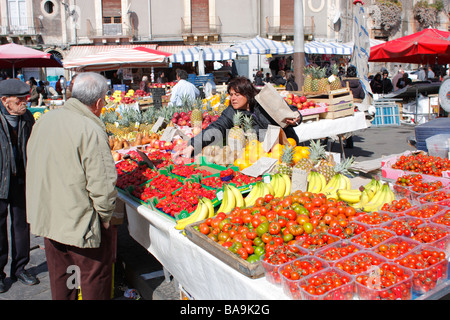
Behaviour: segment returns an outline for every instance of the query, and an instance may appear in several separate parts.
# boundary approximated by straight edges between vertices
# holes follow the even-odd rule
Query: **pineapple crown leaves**
[[[320,160],[326,158],[326,151],[325,147],[320,144],[320,140],[314,141],[315,140],[310,140],[309,152],[310,152],[309,158],[315,163]]]
[[[285,146],[282,153],[280,158],[280,162],[288,164],[291,164],[293,160],[294,152],[294,146],[288,145],[289,146]]]
[[[108,123],[112,124],[117,121],[118,117],[117,113],[114,111],[108,111],[106,112],[100,116],[100,118],[105,124]]]
[[[350,168],[352,164],[353,164],[355,160],[353,156],[349,158],[347,158],[334,166],[334,172],[353,177],[356,175],[350,171]]]
[[[228,93],[224,92],[220,95],[220,104],[224,104],[226,100],[227,96],[227,94]]]
[[[237,110],[233,117],[233,124],[236,126],[240,126],[242,123],[243,116],[244,116],[242,112],[238,111]]]

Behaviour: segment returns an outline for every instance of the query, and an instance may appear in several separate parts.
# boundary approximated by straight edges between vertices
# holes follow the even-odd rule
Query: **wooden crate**
[[[254,279],[263,277],[265,274],[265,270],[260,260],[254,263],[250,263],[230,251],[226,248],[222,246],[210,239],[205,235],[195,230],[194,227],[205,221],[201,221],[193,224],[188,225],[184,230],[187,237],[189,239],[200,247],[220,260],[242,274],[250,278]]]
[[[335,119],[347,116],[350,116],[354,114],[354,102],[352,93],[348,86],[338,90],[334,90],[325,95],[319,95],[309,99],[316,101],[314,102],[319,103],[326,103],[329,112],[319,114],[321,119]]]

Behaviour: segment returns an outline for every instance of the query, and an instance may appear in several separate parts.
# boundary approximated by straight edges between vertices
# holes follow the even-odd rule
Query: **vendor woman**
[[[227,91],[230,96],[230,100],[231,104],[223,111],[221,115],[216,121],[211,123],[208,127],[189,141],[187,147],[180,153],[188,157],[191,157],[200,153],[204,147],[212,143],[218,138],[222,139],[227,137],[228,131],[234,126],[233,121],[233,117],[238,110],[245,116],[252,116],[254,125],[253,128],[256,132],[259,140],[265,139],[259,135],[261,130],[267,129],[269,125],[273,125],[277,126],[277,124],[262,107],[258,103],[255,98],[259,91],[255,87],[250,80],[244,77],[236,77],[230,81],[227,87]],[[283,129],[286,134],[287,138],[293,138],[298,143],[298,138],[294,130],[293,126],[300,124],[302,118],[300,112],[298,118],[286,119],[287,127]],[[291,106],[292,111],[298,111],[297,107]],[[221,146],[223,141],[217,141]]]

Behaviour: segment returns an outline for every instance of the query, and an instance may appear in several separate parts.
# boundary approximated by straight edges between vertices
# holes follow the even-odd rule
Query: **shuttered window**
[[[102,11],[103,23],[106,24],[120,24],[122,21],[121,14],[122,16],[121,0],[102,0]]]
[[[192,33],[209,33],[209,0],[191,0],[191,21]]]
[[[285,31],[289,31],[293,30],[294,24],[294,0],[280,0],[280,26],[281,32]]]

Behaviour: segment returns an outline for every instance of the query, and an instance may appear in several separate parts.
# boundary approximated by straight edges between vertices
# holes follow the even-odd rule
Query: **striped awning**
[[[239,55],[264,54],[293,54],[294,50],[293,46],[282,42],[275,41],[260,37],[261,36],[256,36],[255,38],[238,44],[228,49],[235,52]]]
[[[305,53],[310,54],[324,54],[345,55],[352,55],[353,47],[349,45],[335,42],[310,41],[312,42],[306,42],[304,46],[305,46]]]
[[[65,61],[69,61],[80,58],[103,52],[106,52],[117,49],[126,49],[124,48],[130,49],[136,47],[138,45],[81,45],[79,46],[72,46],[67,53],[64,58]],[[144,44],[139,46],[144,47],[150,49],[157,49],[157,44]]]
[[[79,71],[101,71],[112,70],[120,68],[134,68],[154,66],[167,66],[167,57],[171,55],[168,53],[140,46],[132,48],[121,48],[112,50],[105,52],[101,52],[69,61],[64,60],[64,69],[73,69]]]
[[[236,53],[234,52],[216,48],[208,47],[193,47],[187,48],[179,52],[175,53],[169,57],[169,60],[174,63],[183,63],[187,62],[200,61],[201,55],[202,55],[204,61],[220,61],[233,59],[236,57]]]

